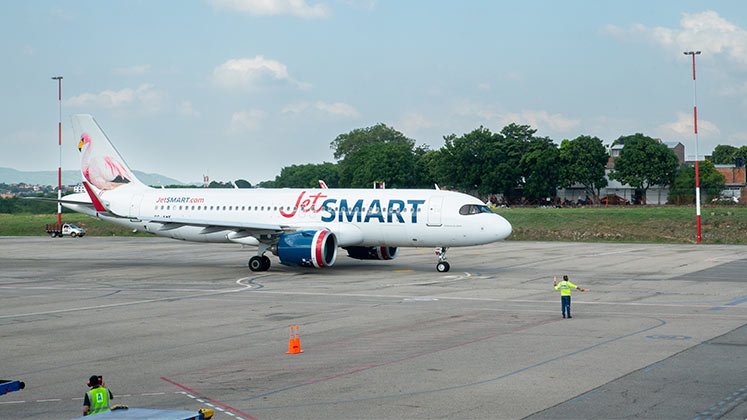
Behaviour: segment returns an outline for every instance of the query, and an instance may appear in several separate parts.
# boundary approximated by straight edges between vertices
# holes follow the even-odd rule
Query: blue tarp
[[[3,395],[7,393],[17,391],[21,389],[24,389],[25,385],[22,381],[8,380],[0,380],[0,395]]]
[[[127,409],[119,409],[112,411],[77,418],[72,420],[103,420],[112,419],[135,420],[144,420],[148,419],[157,420],[188,420],[192,419],[199,420],[205,417],[196,411],[174,410],[162,410],[139,408],[129,408]]]

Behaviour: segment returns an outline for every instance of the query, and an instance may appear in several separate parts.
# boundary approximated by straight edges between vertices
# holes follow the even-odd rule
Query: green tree
[[[637,193],[641,196],[642,203],[645,204],[647,190],[654,185],[666,186],[672,184],[679,164],[676,155],[661,142],[637,132],[637,134],[621,137],[616,141],[621,141],[624,146],[619,156],[615,161],[614,171],[610,174],[610,178],[618,180],[635,188]]]
[[[359,129],[340,135],[331,143],[331,147],[334,151],[334,157],[338,159],[339,185],[343,187],[366,188],[372,186],[372,182],[383,181],[389,186],[400,188],[414,186],[418,178],[415,172],[417,156],[414,148],[415,142],[393,128],[380,123],[371,127]]]
[[[733,164],[736,156],[739,150],[739,148],[729,145],[717,145],[714,149],[712,154],[711,159],[715,164]]]
[[[588,195],[592,197],[593,202],[598,204],[600,190],[608,185],[605,170],[609,157],[608,153],[600,138],[588,136],[580,136],[572,140],[562,140],[559,151],[560,163],[559,184],[565,188],[570,187],[575,184],[581,184]]]
[[[293,165],[282,168],[280,175],[276,176],[275,181],[266,181],[259,184],[264,188],[319,188],[319,180],[323,180],[331,188],[336,188],[339,183],[339,177],[337,165],[333,163],[325,162],[320,164],[311,164]]]
[[[239,179],[235,181],[235,185],[239,188],[252,188],[252,184],[249,182],[243,179]]]
[[[683,165],[679,169],[669,194],[668,199],[668,203],[681,205],[683,204],[695,204],[695,168],[691,165]],[[725,186],[725,177],[715,169],[714,163],[706,160],[699,163],[699,172],[701,193],[707,202],[713,198],[718,197]]]
[[[444,137],[445,144],[440,150],[440,155],[436,164],[438,176],[437,181],[443,185],[465,191],[472,192],[476,191],[481,194],[486,194],[497,192],[499,187],[495,181],[499,178],[495,174],[498,165],[503,156],[500,147],[501,136],[492,132],[488,129],[481,126],[473,131],[458,137],[454,134],[449,135]]]
[[[230,182],[211,181],[208,185],[208,188],[229,189],[234,188],[231,182]]]
[[[0,198],[0,213],[13,214],[21,213],[36,214],[53,214],[57,212],[57,207],[56,202],[45,201],[28,198],[11,197],[9,198]],[[46,198],[56,200],[56,195],[50,195],[52,194],[43,196]]]
[[[413,149],[409,144],[402,142],[390,142],[379,144],[371,144],[358,151],[355,155],[340,162],[341,168],[344,164],[348,170],[350,187],[357,188],[370,188],[374,182],[383,181],[388,187],[405,188],[413,186],[416,182],[415,169],[416,158]]]
[[[439,173],[438,164],[441,158],[441,150],[431,150],[426,146],[420,146],[415,149],[415,187],[429,189],[434,188],[434,184],[440,183],[438,173]]]
[[[735,159],[742,158],[743,162],[747,162],[747,145],[738,148],[730,145],[717,145],[712,153],[711,160],[716,164],[735,164]]]
[[[541,199],[555,196],[557,191],[559,175],[559,152],[557,147],[551,139],[534,137],[527,142],[526,151],[521,157],[520,164],[522,172],[523,186],[524,193],[527,198],[534,199]]]

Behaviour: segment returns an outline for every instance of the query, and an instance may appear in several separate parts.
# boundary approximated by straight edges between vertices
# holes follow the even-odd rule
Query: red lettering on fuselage
[[[317,207],[317,203],[320,198],[326,198],[328,197],[321,192],[311,195],[304,199],[306,191],[302,191],[299,195],[293,208],[291,212],[285,212],[281,207],[280,213],[283,217],[290,218],[296,215],[296,214],[299,209],[306,213],[310,211],[317,213],[321,210],[321,207]]]

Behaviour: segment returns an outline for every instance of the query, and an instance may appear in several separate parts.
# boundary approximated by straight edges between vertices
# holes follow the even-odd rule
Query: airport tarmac
[[[136,407],[195,410],[209,406],[215,407],[219,418],[299,419],[672,418],[716,418],[743,419],[747,417],[747,248],[743,246],[505,242],[479,247],[449,249],[450,273],[436,273],[434,249],[403,249],[394,261],[360,261],[349,259],[341,249],[334,268],[315,270],[284,267],[274,258],[269,272],[252,273],[245,264],[254,251],[231,245],[196,244],[156,238],[86,238],[1,237],[0,242],[0,378],[26,381],[26,389],[0,396],[0,418],[73,418],[81,415],[87,377],[101,373],[118,403]],[[573,294],[573,319],[561,319],[559,293],[552,288],[552,276],[564,274],[590,292]],[[287,355],[290,325],[299,325],[302,354]]]

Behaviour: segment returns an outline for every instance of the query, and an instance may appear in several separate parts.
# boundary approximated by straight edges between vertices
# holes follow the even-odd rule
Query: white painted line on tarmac
[[[229,289],[225,290],[200,293],[182,296],[172,296],[154,299],[150,299],[128,302],[80,307],[76,307],[64,309],[20,314],[0,315],[0,319],[11,318],[17,318],[33,316],[56,314],[90,310],[129,306],[142,304],[158,302],[188,299],[240,292],[255,287],[252,285],[245,285],[241,282],[252,277],[246,277],[237,280],[236,283],[245,287],[237,289]]]

